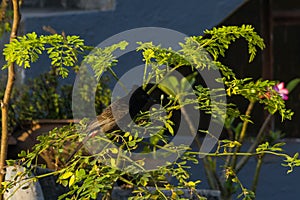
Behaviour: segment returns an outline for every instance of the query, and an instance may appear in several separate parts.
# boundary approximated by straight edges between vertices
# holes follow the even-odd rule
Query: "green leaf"
[[[186,185],[189,187],[195,187],[196,185],[196,183],[192,181],[189,181],[189,183],[188,181]]]
[[[288,89],[289,93],[293,91],[296,86],[300,83],[300,78],[296,78],[292,80],[287,84],[286,88]]]
[[[130,132],[125,132],[124,136],[122,137],[129,137],[131,135]]]
[[[75,180],[75,175],[73,174],[70,179],[69,182],[69,187],[70,187],[74,184]]]
[[[165,125],[168,130],[171,134],[172,135],[174,135],[174,131],[172,126],[167,122],[165,122]]]
[[[26,151],[22,150],[18,155],[18,157],[25,157],[26,155]]]
[[[111,153],[116,154],[119,152],[117,148],[112,148],[108,150],[112,151],[111,152]]]
[[[62,180],[61,183],[64,187],[67,187],[68,185],[68,181],[66,180]]]
[[[237,183],[238,181],[238,179],[236,178],[232,178],[232,182]]]
[[[14,166],[16,161],[14,160],[6,160],[7,165],[10,166]]]
[[[76,177],[80,177],[79,178],[84,176],[86,174],[84,169],[80,169],[76,171]]]
[[[170,76],[164,79],[163,80],[158,86],[159,90],[160,89],[168,95],[171,96],[175,97],[176,95],[176,89],[178,89],[179,83],[176,77],[174,76]]]
[[[73,173],[71,172],[65,172],[64,174],[60,176],[60,179],[67,179],[73,175]]]
[[[134,147],[136,145],[136,141],[134,139],[133,141],[129,141],[128,144],[129,147]]]

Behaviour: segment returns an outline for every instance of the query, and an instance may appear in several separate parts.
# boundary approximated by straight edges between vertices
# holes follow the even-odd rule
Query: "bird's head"
[[[150,109],[151,106],[157,103],[156,99],[151,94],[149,95],[142,87],[138,87],[131,90],[133,91],[129,93],[130,97],[129,102],[129,110],[131,117],[133,117],[137,115],[138,113],[143,112],[144,112]]]

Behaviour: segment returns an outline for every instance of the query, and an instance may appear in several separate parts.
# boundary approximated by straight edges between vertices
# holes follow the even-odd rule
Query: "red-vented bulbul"
[[[71,154],[67,160],[68,163],[73,157],[82,147],[89,139],[100,133],[110,133],[117,130],[120,130],[118,124],[128,125],[131,121],[130,119],[134,119],[140,112],[144,112],[150,109],[151,106],[155,103],[154,99],[149,96],[140,86],[138,89],[134,88],[129,94],[110,104],[95,120],[91,121],[87,127],[86,131],[88,135],[78,145],[75,149]]]

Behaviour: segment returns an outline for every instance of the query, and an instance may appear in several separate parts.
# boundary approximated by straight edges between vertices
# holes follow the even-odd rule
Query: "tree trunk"
[[[11,63],[9,67],[8,68],[8,77],[4,95],[2,102],[1,100],[2,118],[2,133],[1,142],[0,163],[0,183],[2,183],[4,179],[5,171],[5,164],[7,155],[8,141],[8,106],[10,98],[14,83],[15,78],[14,63]],[[13,10],[14,14],[13,17],[13,21],[12,28],[10,36],[10,42],[14,39],[16,38],[20,20],[19,1],[20,0],[12,0]],[[0,199],[3,199],[3,196],[1,194]]]

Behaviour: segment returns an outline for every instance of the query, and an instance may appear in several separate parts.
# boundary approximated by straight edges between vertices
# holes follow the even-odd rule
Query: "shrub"
[[[294,167],[300,165],[298,154],[292,156],[282,153],[282,143],[270,143],[265,140],[265,129],[263,125],[248,152],[242,152],[240,148],[244,145],[249,123],[253,123],[251,113],[255,104],[261,104],[271,116],[277,113],[281,115],[282,120],[291,119],[293,112],[285,107],[284,90],[277,81],[246,78],[238,79],[232,69],[218,61],[219,56],[224,56],[230,44],[240,38],[246,39],[248,45],[249,61],[253,61],[258,49],[264,49],[263,39],[255,32],[253,26],[245,25],[240,27],[233,26],[217,28],[205,31],[206,36],[195,36],[186,38],[185,42],[180,44],[181,49],[176,51],[152,44],[151,42],[139,43],[137,50],[142,52],[146,67],[151,73],[144,73],[142,88],[149,94],[158,90],[160,95],[159,99],[162,103],[159,107],[140,113],[135,119],[137,123],[130,123],[127,131],[120,133],[118,129],[108,137],[104,134],[97,135],[88,142],[90,146],[104,144],[108,146],[92,153],[81,150],[70,162],[66,162],[66,155],[70,154],[70,148],[77,140],[82,141],[85,137],[88,124],[85,120],[78,124],[53,130],[47,135],[39,137],[40,143],[34,147],[33,152],[20,152],[20,161],[31,170],[36,165],[35,161],[38,155],[52,148],[59,166],[58,170],[48,175],[59,175],[58,182],[70,189],[61,199],[96,199],[99,193],[108,199],[116,182],[120,181],[133,188],[133,199],[178,199],[184,187],[196,195],[195,190],[201,180],[191,181],[191,176],[187,170],[192,162],[199,164],[198,156],[204,157],[203,160],[208,180],[212,188],[219,189],[224,199],[228,199],[240,188],[243,199],[255,199],[255,187],[251,189],[245,188],[238,176],[238,172],[247,162],[249,157],[258,156],[257,170],[254,176],[258,176],[261,162],[265,154],[270,154],[285,158],[284,165],[289,167],[288,173],[292,171]],[[33,32],[15,40],[5,48],[4,54],[8,63],[14,62],[25,67],[30,67],[30,63],[36,61],[39,55],[44,51],[48,53],[53,65],[61,76],[67,76],[68,72],[66,66],[73,65],[77,60],[77,54],[87,48],[79,37],[75,36],[64,37],[59,35],[45,36],[37,36]],[[180,115],[187,123],[187,131],[197,130],[217,143],[216,149],[212,152],[201,151],[201,142],[195,137],[199,145],[197,152],[186,145],[176,145],[170,140],[177,137],[176,126],[178,122],[173,116],[176,111],[180,111]],[[104,71],[110,71],[115,78],[114,67],[117,61],[113,54],[113,51],[125,49],[128,43],[124,41],[105,48],[96,48],[84,61],[94,69],[95,77],[99,79]],[[215,126],[224,126],[224,131],[228,131],[229,138],[222,140],[218,140],[218,134],[213,132],[208,128],[200,129],[198,123],[190,124],[194,119],[188,116],[186,108],[192,108],[210,117]],[[218,87],[210,88],[198,78],[200,74],[208,71],[219,71],[222,76],[212,80]],[[249,103],[245,113],[236,105],[230,102],[222,101],[224,96],[230,97],[237,96],[245,98]],[[147,170],[148,163],[154,163],[158,160],[163,160],[171,155],[176,155],[176,159],[172,159],[153,170]],[[131,154],[135,152],[149,154],[149,150],[154,153],[152,158],[132,160]],[[218,174],[216,161],[217,157],[225,157],[221,175]],[[175,77],[175,71],[185,69],[192,72],[184,78]],[[149,141],[145,139],[143,134],[139,131],[141,126],[145,127],[150,137]],[[4,191],[15,184],[12,180],[4,184]],[[178,184],[171,185],[166,176],[175,178]],[[171,190],[171,197],[166,197],[162,190]],[[155,192],[149,190],[148,185],[156,187]],[[153,78],[158,84],[151,85]],[[188,85],[192,85],[192,90],[187,90]],[[7,162],[13,166],[15,161]],[[153,121],[160,121],[159,126]],[[158,151],[164,149],[163,155]]]

